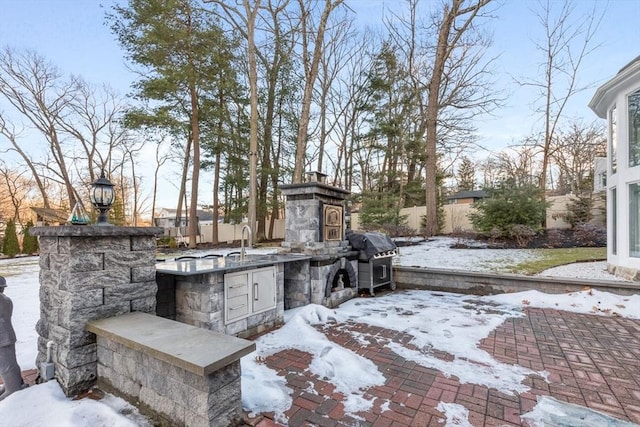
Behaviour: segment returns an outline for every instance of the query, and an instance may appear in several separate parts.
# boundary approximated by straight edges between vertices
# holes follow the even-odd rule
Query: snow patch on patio
[[[482,299],[514,307],[525,307],[550,308],[577,313],[616,316],[635,319],[640,319],[640,295],[622,296],[600,291],[593,289],[586,289],[582,291],[560,294],[548,294],[533,290],[517,293],[486,296]]]
[[[446,418],[445,422],[444,427],[475,427],[469,422],[468,417],[469,413],[468,409],[463,406],[459,404],[451,403],[439,402],[436,409],[444,414]]]
[[[373,362],[347,349],[332,342],[312,325],[335,323],[335,312],[325,307],[317,305],[308,305],[287,312],[286,323],[282,328],[256,339],[256,351],[241,359],[242,369],[242,403],[245,410],[256,413],[263,412],[275,412],[277,421],[286,422],[284,413],[291,405],[290,389],[286,385],[284,378],[280,382],[276,372],[257,362],[280,351],[288,349],[295,349],[312,354],[309,371],[335,386],[335,391],[343,394],[346,398],[343,402],[347,414],[371,410],[374,401],[363,396],[364,391],[371,387],[384,384],[385,378]],[[265,385],[273,398],[266,399],[262,391]]]
[[[397,331],[410,335],[412,339],[407,343],[400,344],[381,337],[375,338],[397,354],[422,366],[440,371],[447,377],[456,376],[461,383],[470,383],[490,387],[510,395],[527,391],[529,387],[521,383],[530,375],[537,375],[544,378],[548,375],[544,372],[537,372],[521,366],[502,363],[496,360],[487,352],[479,348],[479,343],[508,318],[524,316],[519,309],[505,305],[498,308],[496,304],[474,297],[445,293],[418,291],[403,291],[376,298],[351,300],[343,304],[336,312],[339,321],[363,323]],[[446,360],[435,352],[445,353],[451,356],[453,360]]]
[[[538,396],[538,402],[531,412],[521,415],[521,419],[530,427],[561,426],[600,427],[606,426],[609,427],[637,427],[637,424],[622,420],[617,419],[592,409],[558,400],[548,396]]]

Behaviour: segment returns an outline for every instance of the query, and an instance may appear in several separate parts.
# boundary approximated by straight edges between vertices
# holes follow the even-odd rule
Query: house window
[[[609,147],[611,172],[614,175],[617,171],[617,111],[615,105],[610,111],[609,115],[610,131]]]
[[[629,163],[628,161],[629,167],[640,165],[640,89],[629,96],[628,103],[629,125]]]
[[[611,222],[612,220],[611,235],[611,250],[613,255],[617,254],[617,192],[615,187],[611,191],[611,209],[612,215]]]
[[[629,252],[631,257],[640,257],[640,183],[634,183],[629,185],[629,223],[630,241]]]

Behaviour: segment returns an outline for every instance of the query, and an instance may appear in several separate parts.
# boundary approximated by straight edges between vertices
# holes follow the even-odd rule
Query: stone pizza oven
[[[285,274],[285,309],[293,308],[311,303],[334,307],[357,295],[358,252],[352,250],[345,234],[344,200],[351,192],[326,184],[326,175],[319,172],[309,172],[307,176],[307,182],[280,186],[282,193],[286,196],[285,227],[285,238],[281,246],[281,252],[303,254],[312,256],[307,268],[304,263],[292,263]]]

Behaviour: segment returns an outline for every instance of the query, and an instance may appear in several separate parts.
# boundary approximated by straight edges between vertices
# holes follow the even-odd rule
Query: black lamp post
[[[98,220],[96,225],[101,226],[113,226],[108,221],[107,213],[113,204],[115,196],[114,185],[104,176],[104,170],[101,170],[101,176],[92,184],[90,198],[92,203],[99,212]]]

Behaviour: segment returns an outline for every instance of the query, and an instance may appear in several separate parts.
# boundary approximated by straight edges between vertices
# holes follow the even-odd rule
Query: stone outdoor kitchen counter
[[[229,272],[257,268],[272,265],[312,259],[310,255],[284,254],[247,254],[245,261],[241,261],[238,255],[214,258],[207,258],[187,259],[175,261],[160,262],[156,264],[156,269],[158,273],[185,276],[221,272]]]

